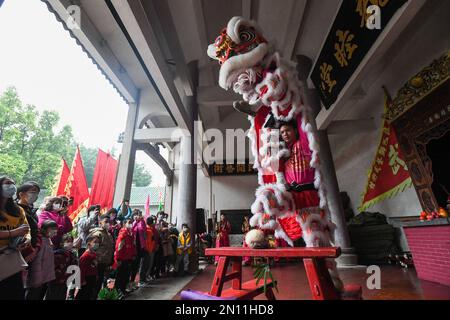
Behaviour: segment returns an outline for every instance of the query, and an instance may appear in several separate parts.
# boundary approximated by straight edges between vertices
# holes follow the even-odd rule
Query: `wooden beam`
[[[371,118],[369,119],[347,120],[333,120],[327,129],[327,133],[330,135],[337,134],[353,134],[365,132],[369,132],[377,129],[377,125],[375,119]]]
[[[176,75],[179,79],[180,84],[183,88],[187,96],[192,96],[194,93],[194,85],[187,67],[187,63],[184,56],[182,47],[181,47],[176,28],[174,24],[171,12],[167,1],[152,0],[154,1],[145,1],[145,4],[149,6],[151,12],[149,18],[151,21],[156,20],[160,22],[163,31],[160,36],[164,37],[168,46],[175,63]]]
[[[223,106],[232,105],[234,101],[242,100],[242,97],[232,91],[227,91],[217,86],[200,86],[197,90],[197,103],[202,105],[213,106]]]
[[[168,183],[169,187],[172,183],[173,171],[170,167],[167,161],[162,156],[156,148],[149,144],[137,144],[137,149],[145,152],[162,170],[168,181]]]
[[[252,0],[242,0],[242,17],[243,17],[248,20],[251,20],[252,17],[251,16]]]
[[[180,137],[175,132],[180,129],[176,128],[145,128],[143,129],[136,129],[134,133],[134,141],[137,143],[155,143],[174,142],[179,141]]]
[[[367,73],[371,71],[373,66],[385,55],[403,31],[415,17],[425,3],[425,0],[417,0],[413,1],[409,1],[401,8],[397,11],[360,64],[340,93],[335,103],[327,110],[323,108],[315,119],[319,130],[326,130],[333,120],[341,111],[347,105],[353,94],[366,77]]]
[[[291,11],[288,26],[283,45],[282,55],[288,59],[289,59],[293,56],[296,43],[297,39],[300,29],[304,16],[307,0],[294,0],[293,7]]]
[[[117,0],[110,0],[125,27],[154,81],[165,101],[170,112],[180,128],[190,130],[191,117],[188,115],[181,98],[174,83],[174,79],[168,65],[165,57],[159,45],[158,40],[153,27],[141,4],[140,0],[131,0],[127,1]]]
[[[207,37],[206,22],[203,10],[202,1],[196,0],[191,0],[195,16],[195,20],[197,25],[197,31],[199,35],[201,47],[205,50],[204,58],[199,60],[199,78],[205,79],[208,84],[213,85],[217,85],[216,76],[218,79],[218,72],[215,67],[210,67],[214,64],[217,65],[217,61],[213,61],[207,56],[206,52],[208,45],[209,45]],[[218,109],[211,109],[210,112],[213,124],[220,122],[220,117]]]
[[[137,88],[116,57],[104,39],[98,31],[81,6],[80,5],[81,15],[81,24],[79,29],[76,28],[70,29],[70,33],[80,42],[83,47],[95,61],[101,69],[122,95],[128,103],[136,103],[139,94]],[[65,25],[69,18],[69,13],[66,8],[74,4],[73,1],[65,0],[45,0]],[[105,4],[105,11],[110,12]]]

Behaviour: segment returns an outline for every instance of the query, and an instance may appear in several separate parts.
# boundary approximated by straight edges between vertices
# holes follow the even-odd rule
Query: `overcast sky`
[[[0,90],[1,94],[9,86],[15,86],[24,104],[33,104],[40,110],[56,110],[61,116],[60,126],[68,124],[72,127],[76,140],[84,145],[109,151],[115,146],[120,154],[122,146],[116,142],[120,133],[124,131],[128,107],[123,99],[81,48],[55,17],[40,0],[6,0],[0,8]],[[160,168],[143,152],[138,152],[137,161],[146,165],[153,175],[153,185],[165,186],[165,178]],[[67,159],[70,165],[72,159]]]

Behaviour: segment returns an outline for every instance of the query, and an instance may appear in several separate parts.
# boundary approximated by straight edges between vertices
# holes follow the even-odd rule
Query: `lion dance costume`
[[[273,230],[275,237],[284,240],[292,246],[294,241],[302,237],[308,247],[326,247],[332,245],[335,226],[330,220],[323,186],[318,154],[319,148],[312,124],[309,106],[304,105],[304,100],[300,91],[301,86],[294,63],[282,59],[278,52],[273,52],[256,24],[241,17],[233,17],[214,43],[208,46],[208,55],[220,63],[219,85],[226,90],[231,88],[242,97],[256,112],[256,116],[249,116],[251,127],[248,135],[252,143],[251,149],[255,159],[255,167],[258,171],[258,181],[260,186],[256,191],[256,199],[251,208],[253,215],[249,224],[264,230]],[[295,123],[298,132],[296,141],[288,145],[279,140],[279,132],[273,124],[281,122]],[[342,292],[343,286],[336,269],[335,261],[330,259],[327,266],[336,288]]]

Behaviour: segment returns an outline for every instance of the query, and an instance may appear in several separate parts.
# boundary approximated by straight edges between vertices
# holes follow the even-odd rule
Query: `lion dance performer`
[[[248,111],[251,127],[248,135],[252,143],[252,151],[255,158],[255,167],[258,171],[258,181],[260,186],[256,191],[256,199],[251,208],[253,215],[250,221],[251,225],[263,229],[272,229],[276,238],[282,239],[292,246],[294,241],[302,237],[308,247],[326,247],[332,245],[335,226],[329,217],[318,157],[318,141],[315,135],[309,108],[305,105],[300,89],[302,85],[298,79],[294,63],[282,59],[278,52],[273,52],[255,22],[246,20],[241,17],[233,17],[217,38],[208,48],[208,55],[220,63],[219,85],[226,90],[231,88],[243,97],[244,102],[235,104],[235,108],[250,107]],[[329,259],[327,266],[336,289],[342,292],[343,286],[336,269],[335,260]]]

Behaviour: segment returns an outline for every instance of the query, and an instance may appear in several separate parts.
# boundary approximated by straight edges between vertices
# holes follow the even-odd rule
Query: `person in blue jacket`
[[[129,201],[128,199],[124,199],[120,205],[116,208],[118,212],[117,219],[121,222],[125,221],[123,220],[131,219],[132,215],[132,211],[129,205]]]

